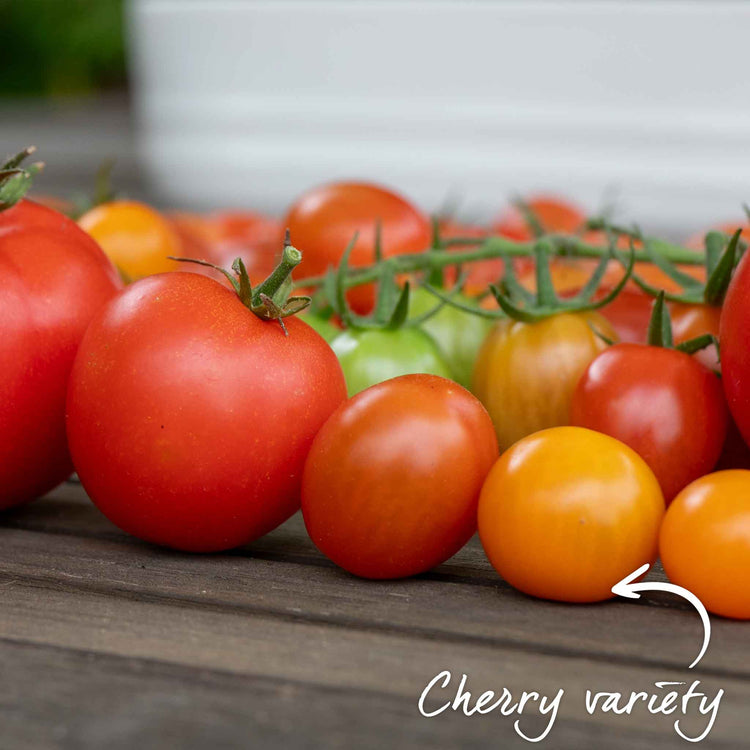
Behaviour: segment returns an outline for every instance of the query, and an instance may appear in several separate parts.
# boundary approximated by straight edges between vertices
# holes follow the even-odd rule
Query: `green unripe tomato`
[[[432,338],[419,328],[405,327],[396,330],[376,329],[357,330],[353,329],[343,331],[331,342],[331,346],[338,357],[345,376],[349,397],[375,384],[404,374],[426,373],[451,378],[452,373]]]
[[[452,372],[452,379],[467,388],[471,387],[472,373],[479,349],[492,326],[493,322],[485,318],[465,312],[446,304],[441,309],[422,323],[420,325],[435,341]],[[414,318],[429,312],[439,303],[438,299],[423,288],[416,287],[412,292],[410,298],[409,317]],[[471,300],[457,293],[454,297],[457,301],[471,305]]]

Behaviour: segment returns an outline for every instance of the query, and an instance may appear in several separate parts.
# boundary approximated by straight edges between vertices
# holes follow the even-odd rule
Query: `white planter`
[[[203,206],[244,205],[279,211],[308,185],[337,178],[366,178],[393,184],[431,210],[453,195],[463,196],[468,211],[490,216],[510,193],[541,189],[561,192],[595,209],[613,189],[625,216],[651,226],[691,229],[718,219],[741,216],[740,202],[750,199],[750,86],[747,74],[750,2],[509,2],[441,2],[437,0],[390,2],[258,2],[235,0],[134,0],[131,4],[132,56],[142,160],[158,192],[172,203]]]

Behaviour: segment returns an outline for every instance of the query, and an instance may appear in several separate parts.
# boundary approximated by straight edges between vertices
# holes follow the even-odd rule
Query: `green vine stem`
[[[431,249],[427,252],[411,253],[391,256],[381,262],[390,264],[393,273],[411,273],[441,269],[451,266],[459,266],[466,263],[498,258],[533,257],[536,251],[537,241],[521,242],[498,236],[492,236],[482,240],[475,238],[461,238],[444,241],[446,247],[474,246],[467,250],[444,250]],[[584,242],[574,236],[552,234],[544,236],[553,254],[571,257],[599,259],[610,256],[611,252],[609,245],[595,245]],[[704,265],[705,253],[653,238],[649,238],[652,248],[658,248],[657,252],[670,263],[689,265]],[[348,288],[377,281],[382,273],[379,262],[365,267],[349,268],[343,283]],[[325,281],[326,274],[299,279],[294,286],[304,288],[321,286]],[[633,261],[653,263],[653,254],[637,248],[633,254]]]

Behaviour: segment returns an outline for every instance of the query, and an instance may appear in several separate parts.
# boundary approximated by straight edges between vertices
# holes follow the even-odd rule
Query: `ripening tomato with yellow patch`
[[[607,320],[595,312],[558,313],[539,322],[529,323],[508,319],[498,321],[488,335],[479,351],[474,370],[472,390],[486,407],[494,422],[500,448],[504,450],[521,438],[539,430],[569,424],[571,399],[577,383],[587,366],[607,345],[595,331],[616,340],[616,333]]]

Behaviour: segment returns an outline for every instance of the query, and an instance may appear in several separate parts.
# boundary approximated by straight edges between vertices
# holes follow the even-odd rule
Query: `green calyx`
[[[194,263],[212,268],[225,276],[244,305],[259,318],[266,321],[278,321],[284,333],[289,334],[282,320],[301,312],[311,304],[311,298],[307,296],[291,296],[293,285],[291,273],[302,260],[302,253],[291,245],[288,230],[287,231],[281,260],[269,276],[253,289],[244,262],[238,256],[233,263],[231,272],[207,261],[196,259],[172,257],[172,260]]]
[[[349,269],[349,257],[358,240],[358,233],[355,233],[345,250],[338,267],[330,270],[323,279],[322,290],[333,311],[340,317],[346,328],[361,329],[399,329],[408,317],[410,286],[407,281],[401,289],[397,283],[395,269],[388,259],[382,259],[379,225],[376,229],[376,253],[378,273],[377,282],[378,288],[375,306],[372,315],[362,316],[352,310],[346,298],[346,281]]]
[[[605,306],[614,300],[625,286],[631,276],[635,259],[635,252],[632,245],[627,260],[618,252],[610,241],[609,253],[601,258],[595,269],[579,293],[569,298],[560,298],[555,291],[550,268],[550,260],[555,254],[553,246],[544,238],[537,242],[534,248],[536,275],[536,293],[529,292],[518,280],[511,259],[505,259],[505,273],[499,285],[491,285],[490,289],[503,313],[514,320],[527,323],[533,323],[557,314],[593,311]],[[626,268],[623,277],[609,293],[600,299],[595,298],[601,282],[611,260],[618,260]]]
[[[30,146],[4,162],[0,167],[0,211],[6,210],[14,205],[25,196],[31,185],[33,177],[45,166],[42,162],[37,162],[25,167],[20,166],[36,150],[34,146]]]
[[[662,289],[655,298],[648,329],[647,345],[663,348],[674,349],[691,355],[714,344],[718,353],[719,349],[718,340],[711,334],[706,334],[675,345],[673,337],[671,318],[666,302],[666,294]]]

